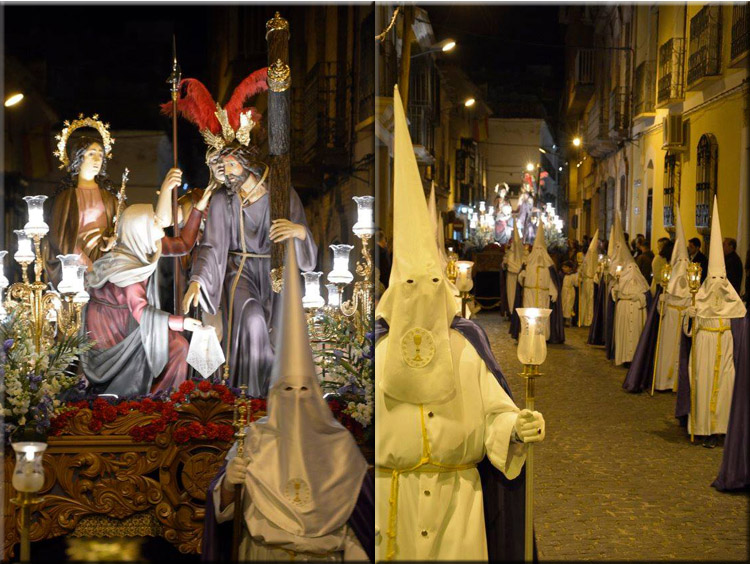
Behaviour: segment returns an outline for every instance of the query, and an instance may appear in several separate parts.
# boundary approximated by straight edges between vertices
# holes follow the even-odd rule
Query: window
[[[688,71],[687,82],[691,86],[703,78],[720,74],[721,60],[721,11],[723,7],[719,5],[706,5],[690,20],[690,52],[688,62]]]
[[[635,87],[633,107],[633,112],[635,116],[654,112],[655,94],[654,82],[655,68],[655,61],[644,61],[636,68],[635,75]]]
[[[669,231],[674,231],[675,205],[679,205],[680,181],[680,160],[679,153],[668,151],[665,157],[664,168],[663,199],[663,226]]]
[[[709,134],[703,134],[700,139],[697,148],[696,189],[696,199],[695,222],[696,228],[703,234],[707,234],[710,229],[712,206],[717,187],[717,166],[718,146],[713,135]]]
[[[679,100],[683,98],[683,86],[682,79],[684,52],[684,38],[672,38],[659,47],[659,65],[658,98],[659,103],[667,103],[671,101]]]
[[[747,4],[737,4],[733,6],[731,37],[731,59],[735,59],[750,49],[750,9]]]
[[[620,178],[620,203],[619,208],[621,216],[623,221],[627,221],[628,213],[628,197],[626,181],[626,176],[622,175]]]

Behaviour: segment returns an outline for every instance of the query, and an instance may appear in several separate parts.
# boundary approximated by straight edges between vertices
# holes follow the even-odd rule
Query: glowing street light
[[[581,141],[580,137],[575,137],[572,142],[575,147],[579,147],[581,145]]]
[[[545,149],[541,147],[539,147],[539,149],[540,153],[545,154],[547,153]]]
[[[531,172],[533,171],[535,167],[534,164],[529,162],[528,164],[527,162],[526,168],[527,172]]]
[[[470,107],[474,105],[475,103],[475,99],[473,98],[468,98],[464,103],[465,107]]]
[[[444,52],[448,52],[454,49],[456,45],[456,42],[452,40],[448,40],[442,47],[442,51]]]
[[[10,107],[15,105],[19,103],[24,98],[24,94],[20,93],[14,93],[5,100],[4,105],[6,107]]]

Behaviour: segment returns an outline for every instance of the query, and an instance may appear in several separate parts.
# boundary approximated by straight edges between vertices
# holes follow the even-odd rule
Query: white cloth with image
[[[221,364],[226,360],[215,330],[211,325],[198,328],[193,332],[187,357],[187,363],[200,373],[205,378],[207,378],[218,369]]]

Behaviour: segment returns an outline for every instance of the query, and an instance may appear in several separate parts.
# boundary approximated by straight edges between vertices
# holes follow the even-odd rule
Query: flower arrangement
[[[342,404],[340,413],[350,416],[364,428],[370,427],[374,419],[374,348],[371,334],[366,334],[363,338],[358,337],[355,327],[347,318],[326,313],[322,313],[317,321],[321,333],[327,335],[326,343],[321,343],[314,352],[315,361],[321,373],[321,387],[325,396],[329,401],[333,399]]]
[[[72,397],[83,392],[86,386],[85,377],[77,375],[74,364],[79,355],[90,348],[91,344],[85,336],[75,335],[58,339],[38,352],[35,348],[30,324],[24,322],[15,315],[10,315],[0,323],[0,339],[3,343],[0,359],[2,363],[2,379],[0,383],[0,394],[4,394],[3,410],[6,440],[18,427],[30,426],[43,435],[49,431],[53,414],[60,406],[65,396]]]

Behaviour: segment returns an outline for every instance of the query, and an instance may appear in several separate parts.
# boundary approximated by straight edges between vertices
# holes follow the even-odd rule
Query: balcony
[[[595,51],[592,49],[579,49],[576,54],[574,64],[572,77],[569,82],[568,105],[567,111],[571,114],[578,115],[584,110],[595,90],[594,80],[595,70]]]
[[[635,86],[633,108],[634,120],[643,117],[650,117],[655,115],[655,86],[654,82],[655,78],[656,66],[655,61],[644,61],[635,69]]]
[[[434,163],[434,147],[435,131],[432,107],[424,105],[409,104],[407,112],[407,116],[409,123],[409,129],[411,138],[418,161],[423,164],[430,164]]]
[[[734,67],[739,66],[744,66],[750,47],[750,10],[747,4],[737,4],[733,6],[731,33],[730,66]]]
[[[614,150],[617,147],[610,141],[608,128],[609,124],[608,115],[609,105],[605,102],[603,104],[601,99],[597,99],[586,116],[584,132],[585,136],[584,140],[587,151],[593,156],[598,157],[602,156]]]
[[[628,137],[630,128],[629,111],[629,97],[627,88],[623,86],[617,86],[610,92],[609,107],[609,137],[614,140],[620,140]]]
[[[695,90],[721,74],[721,5],[706,5],[690,20],[690,51],[688,59],[687,85],[689,90]]]
[[[684,85],[682,80],[684,60],[684,38],[671,38],[659,48],[659,75],[658,86],[657,107],[663,107],[675,102],[683,101],[684,97]]]

